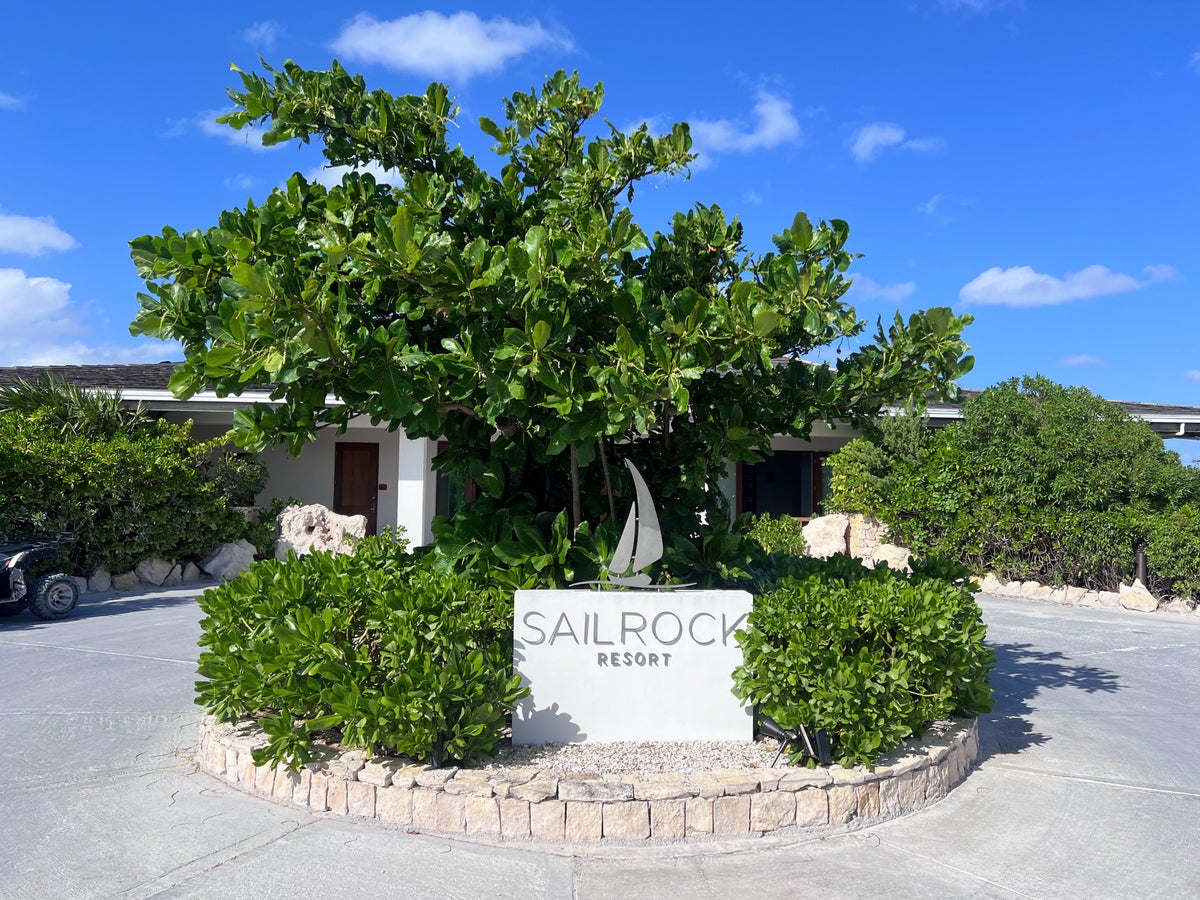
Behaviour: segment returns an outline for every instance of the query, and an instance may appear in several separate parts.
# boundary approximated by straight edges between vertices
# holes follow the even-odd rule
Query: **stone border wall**
[[[980,592],[997,596],[1046,602],[1058,605],[1106,609],[1124,609],[1143,612],[1165,612],[1181,615],[1195,615],[1200,617],[1200,609],[1193,601],[1183,598],[1174,598],[1163,601],[1155,597],[1136,579],[1132,585],[1121,584],[1119,591],[1099,591],[1070,586],[1055,587],[1031,581],[1019,581],[1003,582],[990,572],[980,582]]]
[[[339,752],[319,745],[313,759],[296,774],[270,764],[255,766],[251,754],[266,741],[252,721],[233,726],[206,716],[200,725],[200,768],[239,790],[317,812],[356,816],[416,830],[494,839],[569,841],[578,843],[749,837],[789,830],[857,826],[901,816],[942,799],[975,766],[979,752],[977,720],[956,719],[943,737],[908,743],[886,757],[874,768],[776,768],[714,771],[699,774],[611,775],[559,775],[532,767],[478,769],[432,768],[391,759],[365,761],[362,751]]]

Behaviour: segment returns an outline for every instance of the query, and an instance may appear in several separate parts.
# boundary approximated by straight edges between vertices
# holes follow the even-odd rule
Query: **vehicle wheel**
[[[15,615],[19,613],[21,609],[20,603],[15,602],[5,603],[0,603],[0,617],[3,617]]]
[[[47,620],[55,620],[67,618],[77,605],[79,598],[78,586],[69,576],[60,573],[48,575],[38,580],[29,599],[30,610],[39,618]]]

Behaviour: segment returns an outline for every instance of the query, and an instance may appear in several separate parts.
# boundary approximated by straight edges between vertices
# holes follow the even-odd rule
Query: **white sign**
[[[515,592],[514,667],[532,694],[519,704],[513,719],[513,744],[523,744],[656,740],[753,740],[753,713],[732,694],[732,672],[744,659],[733,634],[744,627],[752,606],[752,595],[743,591],[691,591],[551,590]]]

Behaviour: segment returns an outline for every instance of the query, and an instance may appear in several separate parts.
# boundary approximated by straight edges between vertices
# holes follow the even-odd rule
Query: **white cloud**
[[[946,149],[945,139],[938,137],[908,139],[905,129],[893,122],[876,122],[864,126],[854,133],[850,141],[850,152],[858,162],[863,163],[875,158],[886,149],[896,147],[912,152],[940,152]]]
[[[0,253],[18,253],[27,255],[38,256],[47,252],[68,250],[78,246],[77,241],[70,235],[58,228],[51,217],[31,217],[0,212]]]
[[[226,124],[216,122],[218,117],[228,114],[232,110],[209,110],[189,118],[172,120],[165,136],[174,138],[196,133],[221,139],[230,145],[258,152],[279,150],[285,144],[279,144],[268,146],[262,144],[261,137],[264,130],[256,123],[248,125],[240,129],[235,129]]]
[[[242,174],[225,178],[223,183],[226,188],[230,190],[245,191],[251,190],[258,182],[258,180],[248,175]]]
[[[351,171],[372,175],[377,183],[384,183],[399,187],[403,185],[403,176],[395,170],[387,170],[380,163],[373,162],[352,167],[347,165],[320,167],[315,168],[304,173],[308,181],[322,184],[329,188],[342,183],[343,176]]]
[[[178,344],[142,341],[125,345],[88,343],[77,336],[93,331],[70,296],[71,284],[50,277],[30,276],[20,269],[0,268],[0,365],[40,365],[117,362],[147,362],[181,357],[182,351]]]
[[[275,21],[268,20],[253,24],[242,32],[242,38],[245,42],[263,47],[267,49],[274,49],[278,40],[283,35],[283,27]]]
[[[511,59],[543,46],[566,50],[573,49],[569,36],[549,31],[536,20],[522,24],[500,17],[482,21],[475,13],[465,11],[447,15],[431,10],[383,21],[363,12],[346,25],[331,45],[335,52],[355,62],[380,64],[390,68],[436,78],[450,77],[463,81],[481,73],[497,71]]]
[[[1184,376],[1189,380],[1195,382],[1200,383],[1200,370],[1194,369],[1185,371]]]
[[[1059,365],[1065,367],[1087,367],[1096,366],[1102,364],[1103,360],[1095,356],[1086,354],[1079,354],[1066,357],[1059,362]]]
[[[918,210],[928,215],[935,215],[942,202],[947,199],[945,195],[935,194],[927,201],[918,206]]]
[[[182,359],[183,353],[182,346],[175,342],[160,342],[156,340],[146,340],[126,345],[113,344],[93,345],[78,341],[59,344],[43,343],[24,343],[18,348],[10,348],[5,341],[0,340],[0,364],[36,366],[98,364],[121,364],[158,362]]]
[[[853,136],[851,144],[851,154],[860,162],[868,161],[878,155],[883,149],[902,143],[905,137],[905,130],[893,123],[873,123],[862,128]]]
[[[1143,270],[1148,276],[1151,282],[1155,282],[1170,281],[1177,277],[1178,273],[1172,266],[1166,265],[1151,265],[1143,267]]]
[[[1169,266],[1149,266],[1144,269],[1148,277],[1143,281],[1126,274],[1116,273],[1101,265],[1093,265],[1075,273],[1068,273],[1062,279],[1039,273],[1027,265],[1003,269],[992,266],[960,289],[959,297],[964,303],[980,305],[1002,305],[1017,308],[1064,304],[1072,301],[1135,291],[1176,276],[1175,270]]]
[[[754,125],[748,129],[745,122],[732,122],[727,119],[690,121],[690,128],[696,149],[701,153],[750,152],[761,149],[768,149],[787,143],[795,143],[801,139],[801,130],[790,101],[778,95],[759,90],[754,108]]]
[[[879,299],[894,303],[900,302],[912,295],[916,290],[916,285],[911,281],[893,284],[882,284],[866,276],[856,274],[852,279],[851,291],[854,296],[866,299]]]
[[[929,138],[912,139],[907,141],[902,144],[902,148],[909,151],[921,153],[928,152],[944,152],[946,148],[946,141],[940,137],[927,137]]]
[[[68,306],[71,284],[48,277],[30,277],[21,269],[3,268],[0,272],[0,333],[7,335],[26,329],[31,329],[53,319]]]
[[[0,92],[0,109],[21,110],[25,109],[25,100],[4,92]]]

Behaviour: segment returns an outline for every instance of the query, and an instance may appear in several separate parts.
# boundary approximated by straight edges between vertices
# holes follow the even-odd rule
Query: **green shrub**
[[[1165,511],[1151,520],[1145,530],[1149,589],[1158,596],[1200,597],[1200,508],[1188,505],[1171,511]]]
[[[299,766],[309,759],[314,733],[336,728],[347,745],[432,761],[465,760],[490,755],[515,702],[529,693],[511,673],[511,595],[435,566],[431,554],[418,559],[387,534],[361,540],[354,555],[315,554],[256,563],[243,575],[202,595],[203,619],[197,703],[223,719],[257,714],[270,742],[255,758]]]
[[[986,676],[996,660],[984,641],[986,633],[966,570],[943,560],[914,561],[910,578],[883,565],[872,570],[841,553],[828,560],[797,560],[794,574],[772,590],[757,597],[746,628],[737,634],[745,662],[734,671],[735,693],[786,728],[801,726],[828,729],[835,758],[841,765],[868,764],[909,737],[920,734],[928,722],[951,715],[974,715],[991,709],[992,691]]]
[[[267,506],[256,511],[245,523],[244,538],[256,547],[256,555],[260,558],[272,557],[279,532],[278,519],[284,508],[294,504],[294,500],[286,501],[280,498],[275,498]]]
[[[806,543],[803,536],[802,523],[789,516],[772,517],[769,513],[753,517],[749,535],[768,553],[780,553],[791,556],[803,556],[806,551]]]
[[[1154,523],[1182,505],[1200,506],[1200,472],[1182,465],[1177,455],[1164,449],[1161,438],[1118,406],[1079,388],[1061,386],[1037,376],[995,385],[964,404],[964,420],[923,436],[918,447],[904,437],[915,422],[889,425],[879,441],[856,440],[830,459],[833,470],[831,507],[872,513],[890,526],[892,539],[923,555],[946,555],[978,572],[993,571],[1002,578],[1112,590],[1132,577],[1135,547],[1154,530]],[[1157,557],[1165,561],[1161,579],[1185,586],[1187,561],[1177,558],[1187,544],[1159,528]],[[1200,557],[1191,557],[1191,568],[1200,568]],[[888,428],[900,437],[887,442]]]
[[[212,449],[207,445],[198,445],[188,437],[189,428],[156,421],[144,426],[113,429],[110,433],[64,431],[58,422],[14,413],[0,416],[0,535],[12,536],[41,532],[72,532],[78,534],[68,553],[69,562],[76,572],[87,573],[102,563],[115,572],[127,570],[151,554],[174,559],[205,556],[217,542],[238,539],[245,528],[241,516],[228,509],[224,496],[202,476],[200,462]]]
[[[265,488],[268,480],[268,470],[266,464],[256,455],[247,453],[224,450],[213,454],[204,468],[205,475],[228,500],[231,505],[245,507],[254,505],[258,494]]]

